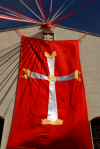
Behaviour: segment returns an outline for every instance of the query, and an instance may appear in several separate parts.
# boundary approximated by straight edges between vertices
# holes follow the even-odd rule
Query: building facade
[[[1,123],[0,125],[3,125],[3,132],[0,130],[2,134],[1,145],[1,149],[5,149],[9,135],[12,120],[14,108],[16,94],[17,84],[18,79],[19,65],[21,42],[21,35],[16,32],[14,28],[11,30],[1,31],[0,34],[0,38],[1,68],[1,74],[0,81],[1,85],[0,104],[0,117]],[[86,94],[88,113],[88,118],[90,122],[94,119],[98,119],[100,118],[100,37],[99,35],[91,34],[90,33],[84,37],[79,43],[80,53],[80,57],[81,63],[84,82]],[[30,37],[38,38],[46,40],[72,40],[79,39],[85,32],[80,31],[64,27],[58,26],[54,29],[51,31],[42,27],[38,25],[34,25],[36,26],[31,26],[17,29],[22,33],[22,35]],[[97,139],[99,145],[100,139],[100,129],[99,132],[99,136]],[[100,121],[98,120],[98,125]]]

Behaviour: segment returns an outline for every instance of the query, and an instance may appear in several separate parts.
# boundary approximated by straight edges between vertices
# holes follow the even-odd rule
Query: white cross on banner
[[[77,80],[81,81],[80,77],[78,75],[81,73],[77,70],[69,75],[65,76],[57,77],[54,76],[54,72],[55,62],[56,51],[54,51],[51,56],[46,51],[45,53],[45,57],[46,55],[49,69],[49,75],[51,76],[45,76],[41,74],[33,72],[32,72],[28,69],[23,68],[23,70],[26,74],[23,75],[22,78],[26,78],[26,79],[30,78],[41,79],[50,81],[49,86],[49,97],[48,112],[47,119],[42,120],[42,124],[50,124],[61,125],[63,122],[63,120],[58,119],[57,105],[56,96],[55,85],[55,81],[66,81],[71,80],[76,78]]]

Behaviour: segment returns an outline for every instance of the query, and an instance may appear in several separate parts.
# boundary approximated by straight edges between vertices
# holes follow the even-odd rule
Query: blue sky
[[[98,34],[100,35],[100,0],[93,0],[89,5],[79,11],[68,17],[64,19],[57,22],[55,22],[59,25],[68,27],[84,31],[89,31],[87,32]],[[19,0],[0,0],[0,5],[2,5],[6,7],[21,13],[26,15],[34,19],[37,19],[39,22],[39,19],[32,14]],[[3,19],[0,19],[0,30],[10,29],[20,27],[26,26],[33,25],[32,23],[27,23],[15,21],[11,21]],[[78,9],[90,1],[91,0],[75,0],[73,4],[59,17],[62,17]],[[50,7],[50,1],[52,0],[41,0],[46,17],[47,18],[48,18]],[[53,16],[55,13],[61,6],[65,1],[66,0],[55,0],[53,7],[53,8],[51,16]],[[35,2],[35,0],[30,0],[30,1],[34,7],[38,12],[40,14]],[[67,0],[67,1],[65,5],[62,10],[67,7],[67,5],[73,0]],[[28,6],[32,9],[31,5],[28,2],[28,0],[23,0]],[[3,14],[2,12],[1,14]]]

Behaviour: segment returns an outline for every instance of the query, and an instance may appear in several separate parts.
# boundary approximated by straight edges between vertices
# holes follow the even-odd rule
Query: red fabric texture
[[[63,125],[43,125],[41,120],[47,118],[48,111],[49,89],[49,81],[47,80],[36,79],[32,78],[26,79],[21,77],[24,73],[23,68],[27,68],[33,72],[36,72],[44,75],[49,76],[49,71],[48,67],[47,60],[44,53],[47,52],[51,54],[54,51],[56,51],[57,55],[55,58],[55,76],[65,76],[70,74],[77,70],[81,71],[81,68],[79,54],[79,40],[57,41],[47,41],[39,39],[30,38],[28,37],[22,36],[20,67],[18,85],[16,100],[14,114],[10,133],[7,145],[7,148],[16,148],[47,149],[92,149],[91,137],[90,132],[89,124],[87,114],[86,100],[83,80],[79,81],[75,79],[67,81],[55,81],[57,103],[58,115],[59,119],[63,120]],[[80,78],[82,78],[82,74],[80,74]]]

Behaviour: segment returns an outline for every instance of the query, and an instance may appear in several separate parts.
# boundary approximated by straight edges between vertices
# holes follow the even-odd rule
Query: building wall
[[[12,118],[16,93],[17,83],[18,78],[19,62],[20,50],[21,40],[21,36],[14,30],[7,30],[9,31],[0,32],[0,37],[1,65],[1,75],[0,79],[1,87],[1,91],[2,91],[0,95],[1,96],[0,103],[0,116],[4,117],[5,118],[3,134],[1,148],[2,149],[6,148],[6,146],[10,130],[10,129]],[[80,51],[80,56],[83,75],[86,93],[87,104],[88,110],[88,114],[89,120],[93,119],[95,117],[100,116],[100,45],[100,36],[97,36],[89,34],[88,35],[84,37],[82,41],[79,43]],[[78,31],[76,31],[71,29],[59,27],[56,27],[53,32],[54,32],[54,40],[71,40],[78,39],[85,33]],[[39,26],[34,26],[32,27],[31,27],[19,29],[20,32],[25,36],[33,37],[38,38],[42,38],[42,33],[45,31],[49,31],[42,28]]]

